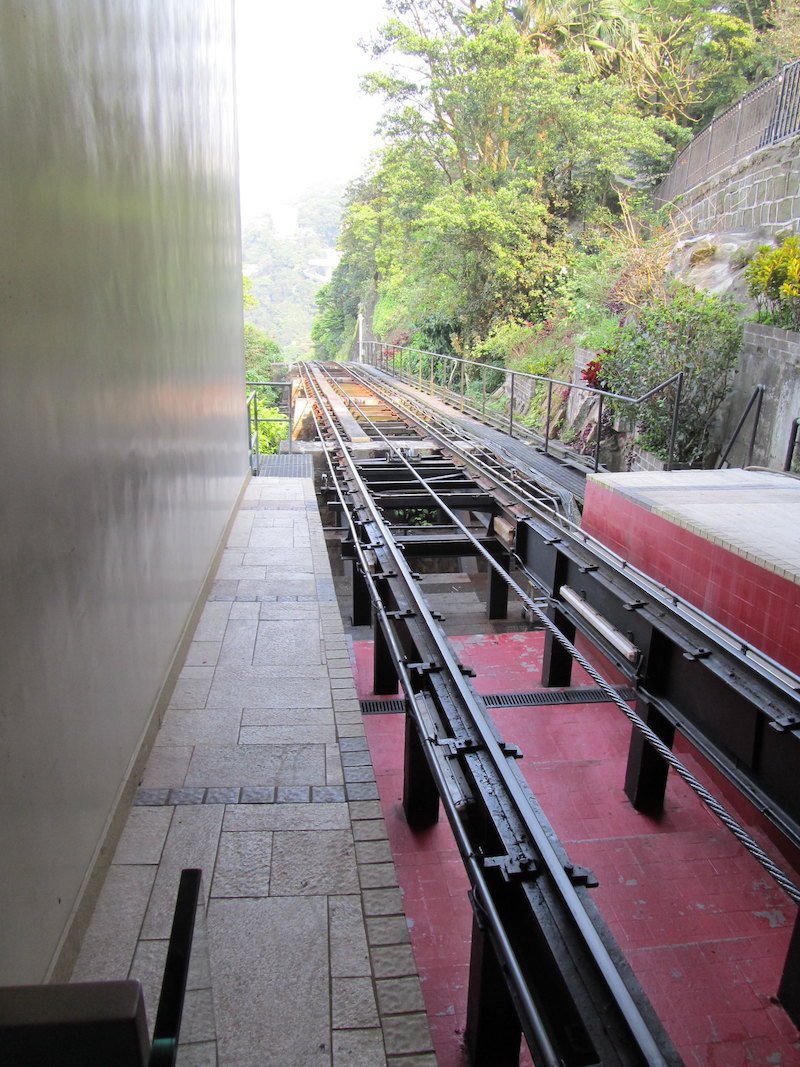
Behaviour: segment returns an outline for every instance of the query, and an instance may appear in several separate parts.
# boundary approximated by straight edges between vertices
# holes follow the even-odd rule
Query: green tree
[[[691,464],[703,461],[709,447],[714,417],[727,393],[742,339],[743,327],[736,305],[728,299],[701,293],[681,283],[674,283],[665,297],[640,310],[621,331],[615,349],[602,358],[602,380],[610,391],[640,396],[680,370],[684,373],[675,456],[679,463]],[[671,430],[673,395],[664,392],[639,409],[638,416],[645,446],[666,460]]]

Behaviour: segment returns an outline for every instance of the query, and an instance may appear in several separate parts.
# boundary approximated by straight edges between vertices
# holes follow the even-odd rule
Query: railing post
[[[287,385],[288,397],[288,451],[291,455],[293,451],[293,395],[291,377]]]
[[[800,418],[797,418],[792,421],[789,440],[783,468],[784,472],[790,472],[797,442],[798,430],[800,427]]]
[[[764,391],[764,386],[760,385],[757,389],[756,409],[754,415],[753,426],[748,449],[747,458],[747,467],[752,465],[755,442],[760,420]]]
[[[460,387],[461,389],[461,402],[460,409],[462,413],[464,412],[465,398],[465,365],[462,360],[461,365]]]
[[[682,386],[683,372],[679,372],[676,385],[675,396],[668,454],[666,470],[672,470],[675,444],[677,432],[679,408]]]
[[[599,397],[597,423],[596,430],[595,452],[594,459],[594,471],[596,474],[599,469],[599,461],[601,437],[601,428],[603,412],[604,397],[601,392]]]
[[[513,438],[513,422],[514,410],[515,388],[515,375],[513,371],[511,372],[510,393],[509,424],[509,428],[508,430],[509,436]]]
[[[485,420],[486,406],[486,368],[482,368],[481,372],[482,388],[482,416]]]
[[[434,394],[434,373],[435,355],[431,353],[430,381],[430,393],[432,397]]]
[[[544,449],[545,455],[549,454],[549,444],[551,421],[551,413],[552,391],[553,383],[551,379],[548,383],[548,393],[547,408],[545,432]]]
[[[422,390],[422,353],[418,351],[418,386],[421,392]]]
[[[255,451],[256,469],[260,474],[260,452],[259,429],[258,404],[258,395],[255,391],[254,398],[254,403],[253,407],[254,415],[255,443]]]

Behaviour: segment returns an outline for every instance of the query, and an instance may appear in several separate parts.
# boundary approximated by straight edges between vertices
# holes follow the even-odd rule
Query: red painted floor
[[[494,717],[505,739],[521,746],[523,772],[574,862],[591,868],[601,881],[594,898],[688,1067],[800,1064],[800,1042],[797,1031],[774,998],[797,909],[680,780],[671,775],[664,815],[656,820],[635,812],[621,790],[630,728],[612,704],[499,709]],[[440,1067],[467,1067],[463,1047],[471,914],[466,897],[468,883],[446,822],[422,834],[411,834],[402,813],[403,716],[371,715],[364,721],[405,905]],[[543,636],[535,633],[450,638],[465,663],[479,671],[474,683],[480,692],[520,692],[538,688]],[[371,698],[371,642],[355,643],[357,682],[361,699]],[[746,826],[763,847],[774,852],[755,815]],[[680,755],[700,778],[704,770],[685,748]]]

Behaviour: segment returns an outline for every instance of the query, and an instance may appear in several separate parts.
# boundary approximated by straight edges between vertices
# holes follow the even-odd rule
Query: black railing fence
[[[800,132],[800,58],[785,66],[780,73],[749,92],[700,132],[678,156],[670,172],[654,192],[657,203],[668,203],[728,166],[762,148],[773,145]]]

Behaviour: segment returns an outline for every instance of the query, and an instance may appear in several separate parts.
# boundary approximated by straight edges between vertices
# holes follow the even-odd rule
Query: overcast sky
[[[309,187],[322,187],[362,174],[369,152],[374,146],[373,132],[380,104],[359,91],[359,77],[369,69],[369,58],[358,46],[358,40],[369,38],[384,20],[382,0],[305,0],[301,3],[266,0],[236,0],[237,68],[242,219],[245,224],[262,213],[280,213],[290,201]]]

